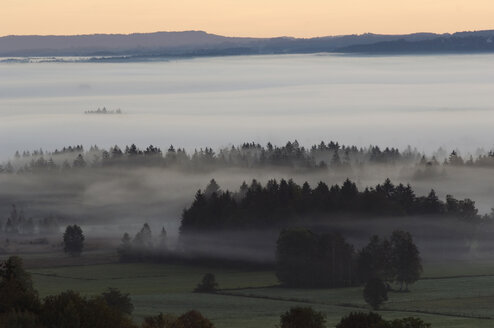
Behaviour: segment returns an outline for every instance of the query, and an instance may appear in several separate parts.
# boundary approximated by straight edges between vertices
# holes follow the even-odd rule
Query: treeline
[[[377,146],[362,147],[341,145],[336,142],[322,143],[306,148],[295,142],[288,142],[283,146],[275,146],[269,142],[265,147],[255,143],[245,143],[241,145],[221,149],[216,152],[210,147],[202,148],[189,153],[183,148],[176,148],[172,145],[165,151],[152,145],[142,149],[133,144],[122,148],[115,146],[105,150],[93,145],[87,152],[82,145],[71,146],[52,152],[46,152],[41,149],[30,152],[15,152],[14,159],[0,166],[0,173],[20,173],[44,171],[58,172],[74,168],[124,166],[145,166],[168,167],[199,171],[233,167],[246,168],[260,168],[271,167],[307,170],[340,170],[357,169],[366,164],[383,164],[392,165],[401,164],[414,165],[424,169],[432,167],[457,166],[494,167],[494,152],[481,153],[476,157],[462,158],[455,150],[448,156],[442,149],[432,156],[427,156],[409,147],[403,151],[390,147],[382,149]],[[438,156],[445,159],[437,160]]]
[[[470,199],[458,200],[448,194],[445,201],[440,200],[432,189],[427,196],[417,196],[410,185],[395,185],[388,179],[383,183],[360,191],[354,182],[347,179],[343,184],[330,186],[320,181],[314,189],[306,182],[301,186],[290,180],[270,180],[264,186],[255,180],[248,185],[244,182],[237,192],[222,191],[213,179],[204,192],[199,189],[191,206],[182,212],[180,233],[214,231],[226,229],[277,227],[300,222],[306,222],[310,218],[318,218],[323,222],[330,222],[343,216],[348,217],[371,219],[377,217],[422,216],[455,217],[468,222],[476,223],[494,219],[493,215],[480,216],[474,202]]]
[[[62,218],[54,216],[47,216],[35,219],[31,217],[27,217],[22,209],[18,210],[17,206],[13,204],[9,216],[5,219],[0,219],[0,233],[2,232],[8,235],[32,235],[39,234],[44,235],[58,233],[61,225],[64,221]]]

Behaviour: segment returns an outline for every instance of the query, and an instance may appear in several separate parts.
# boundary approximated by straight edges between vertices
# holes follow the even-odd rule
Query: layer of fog
[[[388,177],[395,183],[410,183],[418,196],[427,194],[433,188],[443,201],[448,193],[459,199],[470,198],[474,200],[481,213],[489,213],[494,204],[494,176],[491,169],[447,167],[446,172],[430,179],[414,179],[413,170],[390,166],[369,165],[364,169],[355,170],[351,172],[337,173],[333,170],[327,170],[305,173],[267,169],[224,169],[203,173],[189,173],[172,169],[156,168],[104,168],[73,170],[57,174],[0,174],[0,218],[4,219],[8,217],[11,204],[15,204],[24,210],[26,216],[60,215],[69,217],[74,221],[82,224],[100,226],[110,225],[112,232],[117,226],[118,234],[129,225],[134,226],[134,233],[145,222],[149,222],[156,230],[163,224],[172,235],[177,233],[181,211],[191,204],[198,189],[204,189],[213,177],[224,190],[237,191],[243,181],[250,182],[253,178],[264,184],[270,179],[292,179],[299,184],[308,181],[314,188],[320,180],[330,185],[340,184],[348,177],[355,181],[360,190],[381,183]]]
[[[328,55],[288,55],[209,58],[163,62],[141,63],[46,63],[18,64],[0,63],[0,159],[5,159],[19,149],[52,149],[74,144],[109,146],[134,143],[142,147],[152,144],[165,148],[172,144],[190,149],[204,146],[220,147],[252,140],[264,144],[268,141],[279,144],[296,139],[304,145],[332,139],[345,144],[395,146],[402,148],[411,145],[430,152],[441,146],[473,153],[478,146],[489,150],[494,144],[491,128],[494,124],[492,93],[494,85],[494,55],[364,57],[351,57]],[[103,106],[112,109],[121,108],[125,114],[117,117],[83,115],[84,110],[92,110]]]

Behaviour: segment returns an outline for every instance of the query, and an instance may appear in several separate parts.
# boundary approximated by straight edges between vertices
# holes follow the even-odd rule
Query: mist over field
[[[191,149],[208,146],[216,148],[249,141],[280,144],[296,139],[305,146],[324,140],[337,140],[341,143],[361,146],[376,145],[404,148],[409,145],[421,151],[432,152],[442,146],[450,150],[457,148],[464,153],[475,153],[479,147],[487,151],[493,147],[494,140],[490,131],[494,121],[491,91],[494,84],[494,55],[408,56],[366,57],[318,54],[302,55],[229,57],[131,63],[0,63],[0,158],[5,160],[17,150],[52,149],[75,144],[109,146],[135,143],[142,147],[151,144],[165,148],[172,144]],[[105,107],[114,110],[120,108],[125,115],[113,116],[83,115],[84,111]]]

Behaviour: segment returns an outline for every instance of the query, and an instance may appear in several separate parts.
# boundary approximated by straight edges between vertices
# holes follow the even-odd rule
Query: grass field
[[[80,266],[72,265],[72,260],[60,259],[61,266],[54,265],[55,261],[41,261],[38,254],[35,259],[28,260],[35,285],[42,297],[69,289],[75,290],[87,295],[99,294],[110,286],[131,294],[135,308],[134,315],[137,322],[146,316],[161,312],[179,314],[191,309],[199,310],[212,320],[218,328],[241,328],[276,327],[280,314],[296,305],[311,306],[327,315],[329,327],[333,327],[343,315],[359,310],[368,311],[362,297],[362,288],[327,289],[323,290],[289,289],[277,287],[277,280],[273,271],[251,271],[194,266],[137,263],[133,264],[110,263],[106,264],[90,264],[89,256],[81,260],[86,265]],[[418,316],[438,327],[494,327],[494,303],[494,263],[477,261],[473,262],[454,262],[425,264],[424,279],[411,286],[411,293],[390,293],[389,300],[380,312],[387,319],[409,316]],[[217,294],[197,294],[191,292],[206,272],[214,273],[222,290]],[[97,254],[95,263],[99,263],[103,255]],[[36,263],[44,263],[39,268]]]

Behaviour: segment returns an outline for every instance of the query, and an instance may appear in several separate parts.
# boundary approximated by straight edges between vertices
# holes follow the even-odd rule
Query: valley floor
[[[334,327],[341,317],[353,311],[369,311],[362,297],[362,288],[318,289],[291,289],[279,287],[273,271],[256,271],[214,268],[210,267],[144,263],[126,264],[115,262],[116,258],[111,253],[90,252],[77,259],[67,258],[60,254],[43,253],[23,256],[33,278],[35,286],[42,297],[70,289],[89,295],[99,294],[109,287],[114,287],[129,293],[135,306],[134,316],[137,322],[144,317],[162,312],[180,314],[191,309],[199,310],[213,321],[218,328],[242,328],[275,327],[281,314],[294,306],[311,306],[327,315],[328,327]],[[446,327],[493,327],[494,321],[494,263],[486,261],[452,261],[441,263],[425,263],[423,279],[411,286],[411,293],[392,292],[379,314],[388,319],[418,315],[435,328]],[[191,292],[206,272],[214,273],[221,289],[218,294],[199,294]]]

